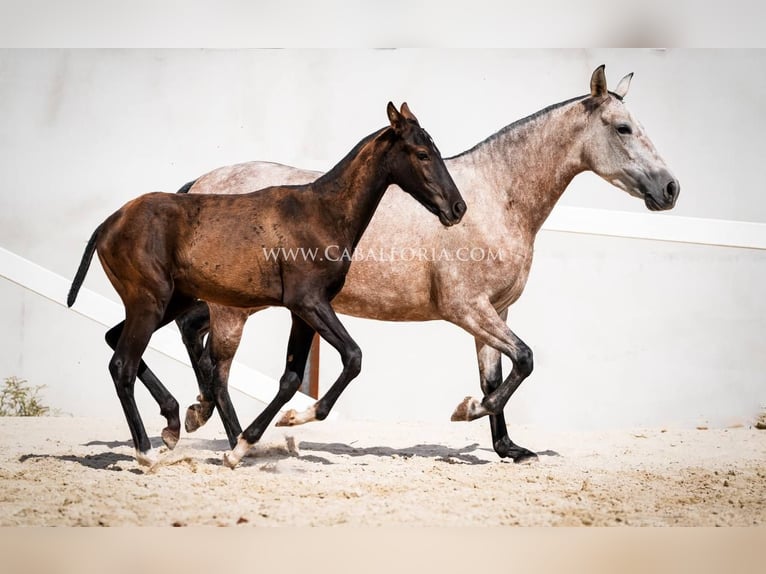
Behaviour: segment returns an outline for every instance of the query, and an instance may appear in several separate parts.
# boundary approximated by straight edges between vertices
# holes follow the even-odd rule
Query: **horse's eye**
[[[622,135],[628,135],[632,134],[632,129],[629,125],[625,124],[620,124],[622,125],[617,126],[617,132]]]
[[[418,160],[425,161],[429,160],[429,156],[427,152],[423,151],[419,151],[415,153]]]

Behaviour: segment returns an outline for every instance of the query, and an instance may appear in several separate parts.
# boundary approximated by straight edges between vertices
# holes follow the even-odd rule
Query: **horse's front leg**
[[[341,354],[343,370],[340,376],[330,388],[314,405],[299,413],[293,409],[287,411],[277,423],[277,426],[294,426],[317,420],[321,421],[325,419],[342,393],[351,381],[357,376],[361,369],[361,351],[340,322],[331,306],[327,303],[309,312],[307,320],[311,321],[318,334],[331,344]]]
[[[495,349],[477,340],[476,345],[477,358],[479,364],[480,382],[483,393],[485,397],[499,387],[503,380],[502,371],[501,353]],[[514,460],[520,460],[535,455],[531,451],[514,443],[509,436],[503,411],[489,416],[494,451],[502,458],[510,458]],[[504,319],[507,311],[503,311],[500,316]]]
[[[493,442],[493,447],[499,456],[510,458],[516,461],[537,457],[535,453],[514,443],[509,438],[505,422],[503,410],[511,394],[532,371],[532,350],[509,329],[506,323],[507,310],[498,313],[487,300],[471,308],[464,307],[454,314],[452,321],[475,336],[481,386],[484,396],[481,401],[472,397],[466,397],[453,413],[451,421],[468,421],[485,416],[489,416]],[[501,354],[508,356],[514,364],[512,370],[504,382],[502,378]],[[510,393],[498,397],[500,391],[509,380],[514,384]]]
[[[280,379],[278,393],[272,401],[240,436],[230,452],[224,454],[224,463],[231,468],[235,467],[246,453],[260,438],[273,418],[285,404],[292,398],[299,388],[315,330],[300,317],[292,314],[292,325],[288,344],[285,371]]]

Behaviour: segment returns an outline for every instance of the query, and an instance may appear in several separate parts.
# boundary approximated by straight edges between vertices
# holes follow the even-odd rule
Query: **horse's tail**
[[[193,185],[197,182],[196,178],[195,180],[189,182],[183,185],[176,193],[188,193]]]
[[[101,224],[94,232],[88,242],[79,267],[75,276],[67,298],[67,306],[70,307],[74,304],[76,298],[87,273],[94,253],[96,249],[96,244],[101,227]]]

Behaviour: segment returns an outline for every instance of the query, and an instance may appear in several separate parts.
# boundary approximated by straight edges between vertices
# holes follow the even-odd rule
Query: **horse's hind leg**
[[[171,449],[175,447],[180,436],[180,422],[178,402],[141,358],[137,370],[137,375],[160,407],[160,414],[166,419],[167,425],[163,430],[161,434],[164,444]],[[108,345],[115,351],[125,326],[125,320],[108,331],[105,338]],[[181,298],[175,298],[168,307],[164,318],[160,320],[155,330],[169,322],[178,309],[183,309],[186,303]]]
[[[208,342],[205,350],[208,354],[211,371],[209,380],[211,397],[214,405],[218,410],[231,447],[235,446],[238,438],[242,431],[228,391],[228,378],[232,362],[241,340],[243,329],[249,315],[249,310],[225,307],[218,305],[210,305],[210,329]],[[189,425],[190,415],[196,405],[192,405],[187,412],[187,429]]]
[[[213,410],[217,408],[232,447],[241,430],[228,393],[228,380],[231,364],[241,341],[243,329],[248,317],[262,308],[245,309],[215,305],[204,305],[204,315],[201,310],[195,308],[196,317],[191,317],[200,324],[205,320],[205,329],[209,334],[208,340],[196,362],[198,366],[197,376],[200,394],[197,398],[198,402],[189,406],[186,413],[185,426],[187,432],[193,432],[206,423],[212,414]],[[191,335],[192,331],[188,329],[186,334]]]
[[[148,367],[142,358],[138,363],[137,375],[160,407],[160,414],[166,418],[167,426],[162,432],[163,441],[169,448],[173,448],[178,441],[180,428],[179,406],[176,400],[152,371]],[[112,349],[116,351],[117,344],[124,330],[125,323],[124,321],[108,331],[105,338],[107,343]]]
[[[199,392],[196,403],[188,407],[185,419],[185,428],[187,432],[193,432],[206,423],[212,414],[215,404],[211,381],[211,369],[209,351],[206,347],[204,339],[210,328],[210,315],[207,302],[199,301],[186,312],[180,315],[176,320],[182,339],[187,351],[197,381]]]
[[[292,325],[288,344],[285,371],[280,379],[278,394],[241,435],[232,451],[224,454],[224,463],[231,468],[235,467],[246,453],[260,438],[273,418],[279,411],[295,394],[299,389],[308,351],[303,352],[303,348],[310,348],[315,330],[300,317],[292,314]]]
[[[198,301],[175,319],[176,324],[181,334],[182,340],[186,348],[196,374],[199,379],[201,374],[197,372],[197,366],[202,356],[204,345],[204,337],[208,333],[210,325],[210,315],[207,302],[202,301]]]
[[[115,335],[117,340],[114,346],[114,353],[109,364],[109,369],[130,430],[136,452],[136,458],[141,465],[150,466],[156,462],[156,458],[151,449],[151,445],[135,402],[134,391],[135,379],[143,363],[141,357],[147,346],[152,334],[157,328],[159,318],[149,310],[145,311],[126,307],[126,320],[111,330],[107,335],[107,342],[113,341]],[[144,363],[143,374],[148,370]]]

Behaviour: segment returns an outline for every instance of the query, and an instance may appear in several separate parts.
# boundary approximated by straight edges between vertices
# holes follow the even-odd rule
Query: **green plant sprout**
[[[34,387],[30,386],[26,380],[12,376],[5,379],[0,395],[0,416],[44,416],[49,413],[50,409],[42,403],[38,396],[39,391],[46,385],[41,385]]]

